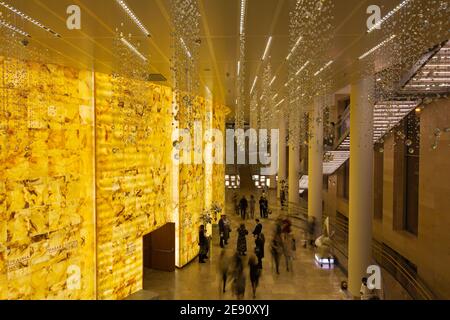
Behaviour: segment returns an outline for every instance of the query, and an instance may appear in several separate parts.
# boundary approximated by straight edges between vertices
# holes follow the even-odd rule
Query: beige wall
[[[419,223],[417,236],[402,230],[394,230],[394,183],[394,140],[392,136],[385,138],[384,150],[383,193],[383,220],[374,219],[373,224],[374,239],[385,243],[416,265],[419,276],[438,298],[450,299],[450,158],[450,132],[445,133],[444,129],[450,127],[450,102],[443,99],[426,106],[421,112],[421,141],[419,187]],[[336,214],[330,210],[337,210],[348,217],[348,204],[346,200],[339,196],[340,185],[335,188],[330,188],[326,200],[325,208],[330,216]],[[437,148],[433,150],[435,128],[440,128],[441,134]],[[338,183],[342,183],[341,170],[338,170],[333,177]]]

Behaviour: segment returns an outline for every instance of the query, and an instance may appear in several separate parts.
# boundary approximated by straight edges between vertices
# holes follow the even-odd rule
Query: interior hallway
[[[263,231],[266,238],[265,245],[265,257],[263,261],[263,267],[259,286],[257,290],[256,299],[279,300],[338,299],[347,299],[346,295],[340,290],[340,282],[347,279],[338,267],[331,269],[322,269],[315,264],[312,248],[305,249],[301,246],[302,232],[299,228],[293,228],[293,232],[297,242],[297,250],[293,253],[295,258],[293,264],[294,272],[286,272],[284,257],[280,258],[280,275],[276,275],[275,271],[272,267],[271,256],[269,246],[272,232],[276,218],[281,214],[278,204],[275,200],[276,190],[270,190],[269,195],[269,206],[273,212],[268,219],[262,219]],[[211,300],[218,299],[235,299],[231,289],[231,284],[227,284],[227,292],[222,294],[220,284],[221,278],[218,273],[218,261],[220,250],[219,243],[218,228],[214,227],[210,258],[205,264],[200,264],[196,259],[183,268],[170,273],[146,269],[144,273],[144,289],[157,293],[160,299]],[[236,251],[236,231],[242,220],[234,212],[232,197],[232,191],[227,191],[227,201],[226,212],[231,221],[232,230],[226,251],[230,255]],[[247,258],[249,254],[254,252],[254,243],[252,232],[255,226],[255,220],[246,220],[245,225],[250,234],[247,238]],[[245,299],[252,299],[251,285],[248,275],[248,267],[245,271],[247,277]],[[237,193],[239,197],[244,193],[248,199],[251,190],[244,191],[238,188]],[[261,191],[255,189],[254,193],[259,200]],[[259,207],[257,203],[255,214],[259,217]],[[247,266],[246,258],[243,264]]]

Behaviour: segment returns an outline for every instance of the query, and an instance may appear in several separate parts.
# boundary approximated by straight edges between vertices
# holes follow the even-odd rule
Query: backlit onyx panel
[[[55,65],[34,63],[0,58],[1,85],[0,92],[0,282],[0,299],[95,299],[94,201],[93,138],[93,92],[92,73]]]
[[[171,142],[172,126],[171,102],[172,96],[170,88],[139,81],[96,73],[96,167],[97,201],[98,299],[120,299],[142,288],[142,236],[171,221],[171,184],[170,179],[172,146]]]

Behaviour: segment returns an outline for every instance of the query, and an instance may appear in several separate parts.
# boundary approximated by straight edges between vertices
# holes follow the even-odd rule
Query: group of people
[[[254,195],[251,195],[248,201],[244,194],[238,203],[236,194],[234,194],[234,198],[235,210],[236,214],[241,216],[242,219],[245,220],[248,218],[254,219],[255,215],[255,209],[256,201]],[[259,200],[260,216],[262,218],[268,218],[269,212],[268,200],[265,194],[262,194]],[[249,207],[249,215],[247,215],[247,210]]]
[[[232,258],[227,257],[224,249],[221,253],[219,266],[223,285],[222,289],[225,293],[227,281],[231,278],[233,290],[238,299],[242,299],[245,292],[246,277],[245,277],[243,257],[247,255],[247,241],[248,231],[243,223],[241,223],[238,229],[237,249],[236,252]],[[265,239],[262,230],[263,227],[258,218],[256,220],[256,225],[252,233],[255,241],[255,250],[254,254],[251,254],[248,260],[249,271],[249,275],[252,286],[253,293],[253,297],[255,297],[262,268],[262,260],[264,257],[264,251]],[[221,224],[219,219],[219,229]],[[223,215],[221,220],[223,220]]]

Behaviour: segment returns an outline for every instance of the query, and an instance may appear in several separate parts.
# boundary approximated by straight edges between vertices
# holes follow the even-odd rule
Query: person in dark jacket
[[[257,219],[255,220],[257,224],[256,225],[254,230],[252,234],[256,237],[262,232],[262,224],[261,224],[259,219]]]
[[[199,253],[199,263],[205,263],[206,253],[207,251],[208,239],[206,238],[204,225],[202,225],[200,226],[199,235],[199,244],[200,248]]]
[[[255,254],[258,259],[258,268],[261,269],[262,269],[262,260],[264,257],[264,249],[265,241],[264,234],[261,232],[256,236],[255,241]]]
[[[272,240],[271,247],[271,252],[274,264],[275,264],[276,273],[279,274],[279,263],[281,251],[282,250],[280,241],[275,238]]]
[[[248,235],[248,231],[246,229],[244,224],[242,223],[239,228],[238,231],[237,250],[237,252],[241,255],[246,255],[247,247],[246,236]]]
[[[245,196],[243,196],[240,201],[239,204],[241,217],[242,219],[246,219],[246,211],[248,206],[248,202]]]
[[[221,215],[221,218],[219,220],[219,224],[218,222],[219,228],[220,241],[219,243],[221,248],[224,248],[225,236],[225,228],[226,228],[224,219],[224,215]]]
[[[249,259],[248,263],[249,267],[249,273],[251,284],[252,284],[253,298],[256,298],[256,290],[259,283],[259,280],[261,272],[260,267],[259,269],[258,264],[254,255],[252,255]]]
[[[260,217],[263,218],[265,217],[265,208],[264,210],[265,205],[265,201],[263,196],[261,196],[259,200],[260,213]]]

